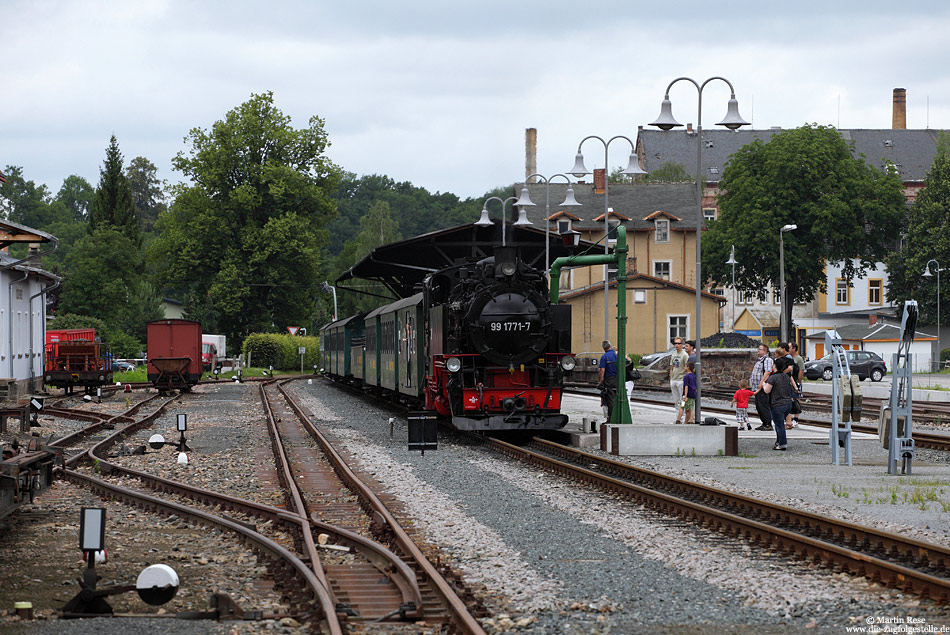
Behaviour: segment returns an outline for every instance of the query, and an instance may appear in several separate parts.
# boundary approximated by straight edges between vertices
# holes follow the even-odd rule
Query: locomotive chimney
[[[525,132],[525,170],[526,180],[529,175],[537,173],[537,132],[535,128],[527,128]],[[529,181],[531,184],[537,182],[536,176]]]
[[[892,129],[906,129],[906,90],[903,88],[893,88],[892,113]]]

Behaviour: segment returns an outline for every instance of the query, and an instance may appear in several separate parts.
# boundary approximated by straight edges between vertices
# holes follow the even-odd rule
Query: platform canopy
[[[380,282],[397,298],[405,298],[417,292],[415,288],[428,275],[463,260],[476,261],[492,255],[495,247],[502,245],[501,226],[497,223],[488,227],[481,227],[470,224],[440,230],[378,247],[335,280],[338,287],[359,292],[364,291],[343,285],[348,280],[359,279]],[[506,227],[506,245],[519,248],[522,259],[538,269],[545,269],[545,231],[532,226],[519,228],[509,223]],[[563,245],[561,235],[550,231],[550,260],[571,254]],[[600,254],[604,246],[582,241],[576,251],[580,253],[589,248]]]

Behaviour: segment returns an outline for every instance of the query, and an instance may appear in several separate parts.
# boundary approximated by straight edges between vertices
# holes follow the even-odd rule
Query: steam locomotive
[[[571,307],[549,303],[544,272],[523,261],[516,247],[496,247],[492,255],[479,260],[465,259],[425,277],[421,292],[373,310],[329,323],[321,329],[321,355],[326,373],[336,380],[352,383],[447,418],[456,429],[481,431],[562,429],[568,417],[560,412],[564,376],[577,364],[570,352]]]

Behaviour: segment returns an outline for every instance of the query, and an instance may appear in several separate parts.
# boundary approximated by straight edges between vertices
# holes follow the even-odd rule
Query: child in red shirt
[[[743,379],[739,383],[739,389],[735,392],[731,405],[735,407],[739,431],[742,430],[744,425],[746,430],[753,430],[748,418],[748,405],[750,397],[754,394],[749,388],[748,381]]]

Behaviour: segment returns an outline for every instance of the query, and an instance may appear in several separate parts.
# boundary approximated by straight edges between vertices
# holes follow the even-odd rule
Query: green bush
[[[945,348],[940,351],[940,359],[941,363],[950,360],[950,348]]]
[[[319,338],[294,336],[287,334],[261,333],[249,334],[243,344],[242,350],[246,362],[250,365],[262,368],[272,366],[276,369],[287,371],[295,369],[299,371],[301,362],[298,347],[305,347],[306,351],[303,360],[305,372],[319,362]]]

